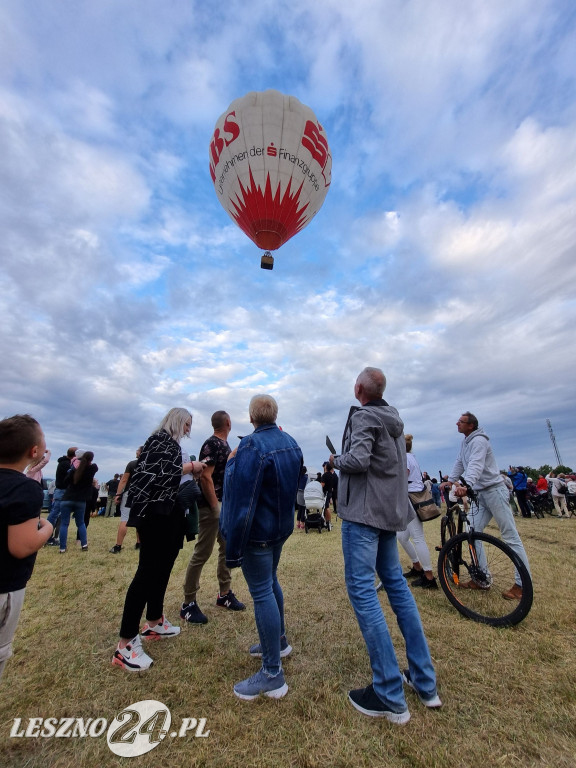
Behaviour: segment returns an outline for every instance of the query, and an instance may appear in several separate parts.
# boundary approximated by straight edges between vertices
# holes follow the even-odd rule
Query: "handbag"
[[[192,478],[180,484],[177,495],[177,504],[185,513],[183,521],[184,528],[184,532],[187,542],[194,540],[199,530],[199,514],[197,502],[202,496],[200,488],[195,480]]]
[[[417,492],[410,492],[409,495],[412,505],[417,515],[421,522],[424,522],[435,519],[440,516],[441,513],[439,509],[436,505],[429,490],[426,487],[424,490]]]

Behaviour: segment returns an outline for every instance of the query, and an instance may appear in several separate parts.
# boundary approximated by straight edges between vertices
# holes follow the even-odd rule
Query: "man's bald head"
[[[366,367],[359,375],[356,381],[354,392],[357,399],[363,404],[372,400],[381,399],[386,386],[386,377],[381,369],[373,367]]]

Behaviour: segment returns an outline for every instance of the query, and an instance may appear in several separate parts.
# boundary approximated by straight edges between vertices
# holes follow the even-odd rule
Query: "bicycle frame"
[[[473,515],[473,507],[479,508],[476,494],[468,486],[467,493],[470,503],[470,508],[468,512],[458,505],[458,517],[455,535],[466,534],[470,561],[469,565],[463,557],[461,545],[455,548],[451,564],[455,583],[460,584],[460,568],[465,567],[467,577],[472,580],[481,588],[488,589],[492,582],[491,576],[488,568],[481,541],[473,540],[474,529],[473,523],[469,519],[469,515]],[[447,510],[448,523],[446,527],[450,527],[450,521],[453,527],[453,516],[455,511],[454,506]]]

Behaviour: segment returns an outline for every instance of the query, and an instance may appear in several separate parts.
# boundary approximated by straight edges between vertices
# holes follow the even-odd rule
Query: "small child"
[[[45,438],[39,423],[29,415],[17,415],[0,421],[0,679],[7,659],[12,655],[12,643],[23,603],[26,585],[33,571],[37,552],[46,542],[54,530],[52,525],[40,515],[44,493],[39,483],[23,475],[27,466],[46,452]]]
[[[71,464],[71,468],[77,469],[80,463],[80,459],[81,459],[85,452],[85,451],[81,449],[77,449],[75,452],[75,456],[73,460],[72,458]]]

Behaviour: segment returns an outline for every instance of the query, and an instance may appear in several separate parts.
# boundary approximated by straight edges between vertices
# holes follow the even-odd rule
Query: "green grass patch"
[[[128,533],[125,549],[118,556],[107,553],[115,540],[118,519],[93,518],[88,530],[90,552],[81,553],[71,540],[67,554],[61,557],[55,547],[40,551],[10,658],[0,688],[0,765],[12,768],[90,768],[131,763],[112,754],[104,738],[9,738],[14,718],[51,717],[113,718],[128,705],[143,699],[158,699],[170,709],[176,731],[184,717],[207,718],[208,738],[167,738],[152,751],[134,760],[141,767],[164,765],[218,768],[327,768],[391,766],[416,768],[540,767],[573,768],[576,758],[576,654],[574,650],[576,520],[516,520],[531,562],[535,586],[534,606],[526,621],[513,629],[498,630],[465,620],[450,605],[442,592],[414,590],[436,667],[443,709],[427,711],[409,690],[406,695],[413,718],[405,728],[362,716],[347,703],[347,690],[367,684],[371,678],[367,655],[344,586],[339,520],[331,533],[295,531],[285,546],[279,571],[284,592],[288,637],[295,650],[283,663],[290,693],[282,700],[239,701],[232,692],[233,684],[256,671],[259,663],[246,652],[257,637],[251,600],[240,569],[234,571],[233,589],[249,608],[240,614],[215,607],[217,586],[215,554],[205,568],[198,602],[210,621],[204,626],[185,625],[179,637],[146,645],[155,663],[149,671],[133,675],[111,665],[125,594],[137,564],[133,530]],[[194,544],[186,544],[174,567],[165,604],[166,617],[178,624],[184,574]],[[381,599],[401,665],[405,665],[403,642],[384,595]],[[432,551],[439,538],[439,520],[424,526]]]

